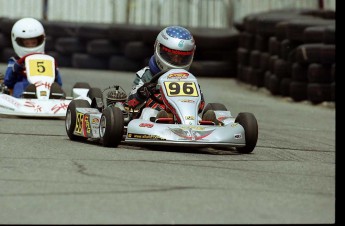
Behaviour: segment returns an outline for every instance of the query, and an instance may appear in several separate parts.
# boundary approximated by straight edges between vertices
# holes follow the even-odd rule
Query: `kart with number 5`
[[[120,90],[121,86],[114,86],[116,91],[109,91],[107,97],[109,101],[109,94],[115,94],[111,103],[108,101],[103,101],[103,92],[96,88],[97,93],[92,100],[91,104],[85,100],[72,100],[68,107],[65,120],[65,125],[67,134],[70,139],[80,141],[89,139],[101,143],[105,146],[110,147],[115,147],[122,143],[127,144],[143,145],[147,144],[152,145],[187,146],[200,147],[218,147],[222,146],[233,147],[240,153],[251,153],[255,148],[258,137],[258,125],[254,114],[247,112],[241,112],[235,118],[231,113],[222,103],[208,103],[201,114],[198,114],[198,110],[201,99],[201,94],[198,82],[195,76],[191,73],[182,69],[172,69],[167,71],[163,71],[153,76],[150,82],[156,83],[157,91],[162,95],[162,100],[158,99],[155,100],[165,105],[168,113],[162,117],[157,117],[157,111],[151,108],[143,107],[138,111],[128,108],[126,104],[126,94]],[[155,99],[155,95],[151,92],[151,98]],[[123,94],[120,98],[117,94]]]
[[[45,117],[54,118],[65,117],[67,108],[72,99],[82,98],[87,100],[90,87],[89,83],[77,82],[73,87],[72,92],[72,96],[67,96],[63,90],[55,81],[55,59],[51,56],[40,53],[35,53],[33,54],[29,54],[18,60],[23,62],[25,66],[26,74],[28,80],[30,84],[25,90],[20,98],[17,98],[11,95],[13,93],[3,84],[0,85],[0,114],[28,117]]]

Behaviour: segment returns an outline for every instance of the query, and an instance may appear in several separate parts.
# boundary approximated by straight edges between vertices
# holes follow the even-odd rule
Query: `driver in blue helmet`
[[[134,109],[146,102],[145,106],[150,107],[158,111],[157,118],[160,115],[167,115],[167,110],[164,104],[161,104],[150,98],[151,93],[154,93],[154,89],[156,88],[156,84],[150,84],[149,82],[153,76],[161,71],[171,69],[182,69],[189,70],[192,63],[196,47],[194,39],[191,33],[186,28],[179,26],[170,26],[163,29],[157,36],[154,46],[154,54],[149,61],[149,65],[138,71],[134,80],[131,92],[128,97],[128,106]],[[205,103],[203,95],[201,92],[201,101],[199,107],[199,113],[202,113]],[[161,99],[161,94],[155,93],[154,95],[159,99]]]

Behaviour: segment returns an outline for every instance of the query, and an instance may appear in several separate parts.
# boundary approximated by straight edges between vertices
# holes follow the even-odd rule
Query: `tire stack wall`
[[[137,71],[148,64],[149,59],[153,54],[153,47],[157,35],[165,27],[159,26],[119,24],[89,23],[77,23],[58,21],[42,21],[47,36],[46,47],[46,53],[55,57],[57,62],[60,67],[69,67],[89,69],[114,70],[123,71]],[[236,54],[239,34],[236,29],[210,28],[189,28],[193,34],[196,42],[197,48],[190,71],[198,76],[213,77],[236,77],[237,63]],[[10,38],[10,34],[13,24],[19,19],[0,18],[0,62],[6,63],[8,58],[15,55]]]
[[[240,31],[240,40],[237,52],[238,71],[237,76],[238,80],[256,87],[261,87],[265,88],[273,95],[277,95],[290,97],[295,101],[300,101],[307,100],[314,104],[320,103],[324,101],[335,101],[335,12],[330,10],[314,10],[301,9],[297,10],[279,10],[249,15],[235,25]]]

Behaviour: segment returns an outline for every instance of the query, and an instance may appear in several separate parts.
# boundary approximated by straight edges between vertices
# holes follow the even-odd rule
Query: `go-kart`
[[[163,71],[153,76],[150,83],[157,83],[157,89],[160,93],[162,97],[162,101],[156,98],[152,91],[151,98],[161,102],[166,106],[168,113],[162,117],[157,117],[157,111],[151,108],[143,107],[138,111],[129,108],[126,104],[126,97],[122,98],[117,98],[119,93],[126,94],[120,90],[119,86],[109,93],[115,94],[111,104],[103,100],[103,92],[98,89],[93,96],[91,105],[87,100],[74,100],[68,105],[65,121],[66,132],[70,140],[93,140],[103,144],[103,146],[112,147],[118,146],[121,142],[138,145],[142,144],[157,145],[183,146],[206,147],[217,147],[221,146],[234,147],[239,153],[249,153],[253,151],[256,145],[258,137],[258,126],[256,118],[252,113],[244,112],[240,113],[234,118],[224,105],[219,103],[208,103],[199,117],[198,110],[201,100],[201,94],[198,82],[194,75],[185,70],[179,69],[172,69],[168,71]]]
[[[91,85],[86,83],[78,82],[73,86],[72,92],[72,96],[67,96],[61,87],[55,81],[55,59],[48,55],[40,53],[35,53],[33,54],[29,54],[18,60],[24,63],[27,77],[30,84],[25,90],[20,98],[17,98],[11,95],[11,91],[1,83],[0,88],[0,114],[28,117],[47,117],[54,118],[65,117],[67,108],[72,99],[79,98],[88,99],[87,94]]]

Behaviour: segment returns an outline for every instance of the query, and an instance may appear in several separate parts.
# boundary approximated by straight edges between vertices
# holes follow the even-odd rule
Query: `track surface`
[[[256,90],[233,79],[200,78],[199,82],[204,93],[206,102],[221,102],[235,115],[245,111],[254,113],[259,123],[259,137],[256,149],[252,154],[243,155],[231,150],[200,149],[148,148],[121,144],[118,148],[106,148],[91,142],[82,143],[70,141],[65,133],[64,120],[38,119],[30,119],[0,116],[0,224],[213,224],[319,223],[335,223],[335,106],[325,104],[314,106],[307,102],[296,102],[269,94],[266,90]],[[69,93],[74,83],[83,81],[101,89],[114,84],[122,85],[125,90],[129,91],[135,73],[61,68],[65,91]],[[0,71],[4,73],[6,65],[0,64]]]

